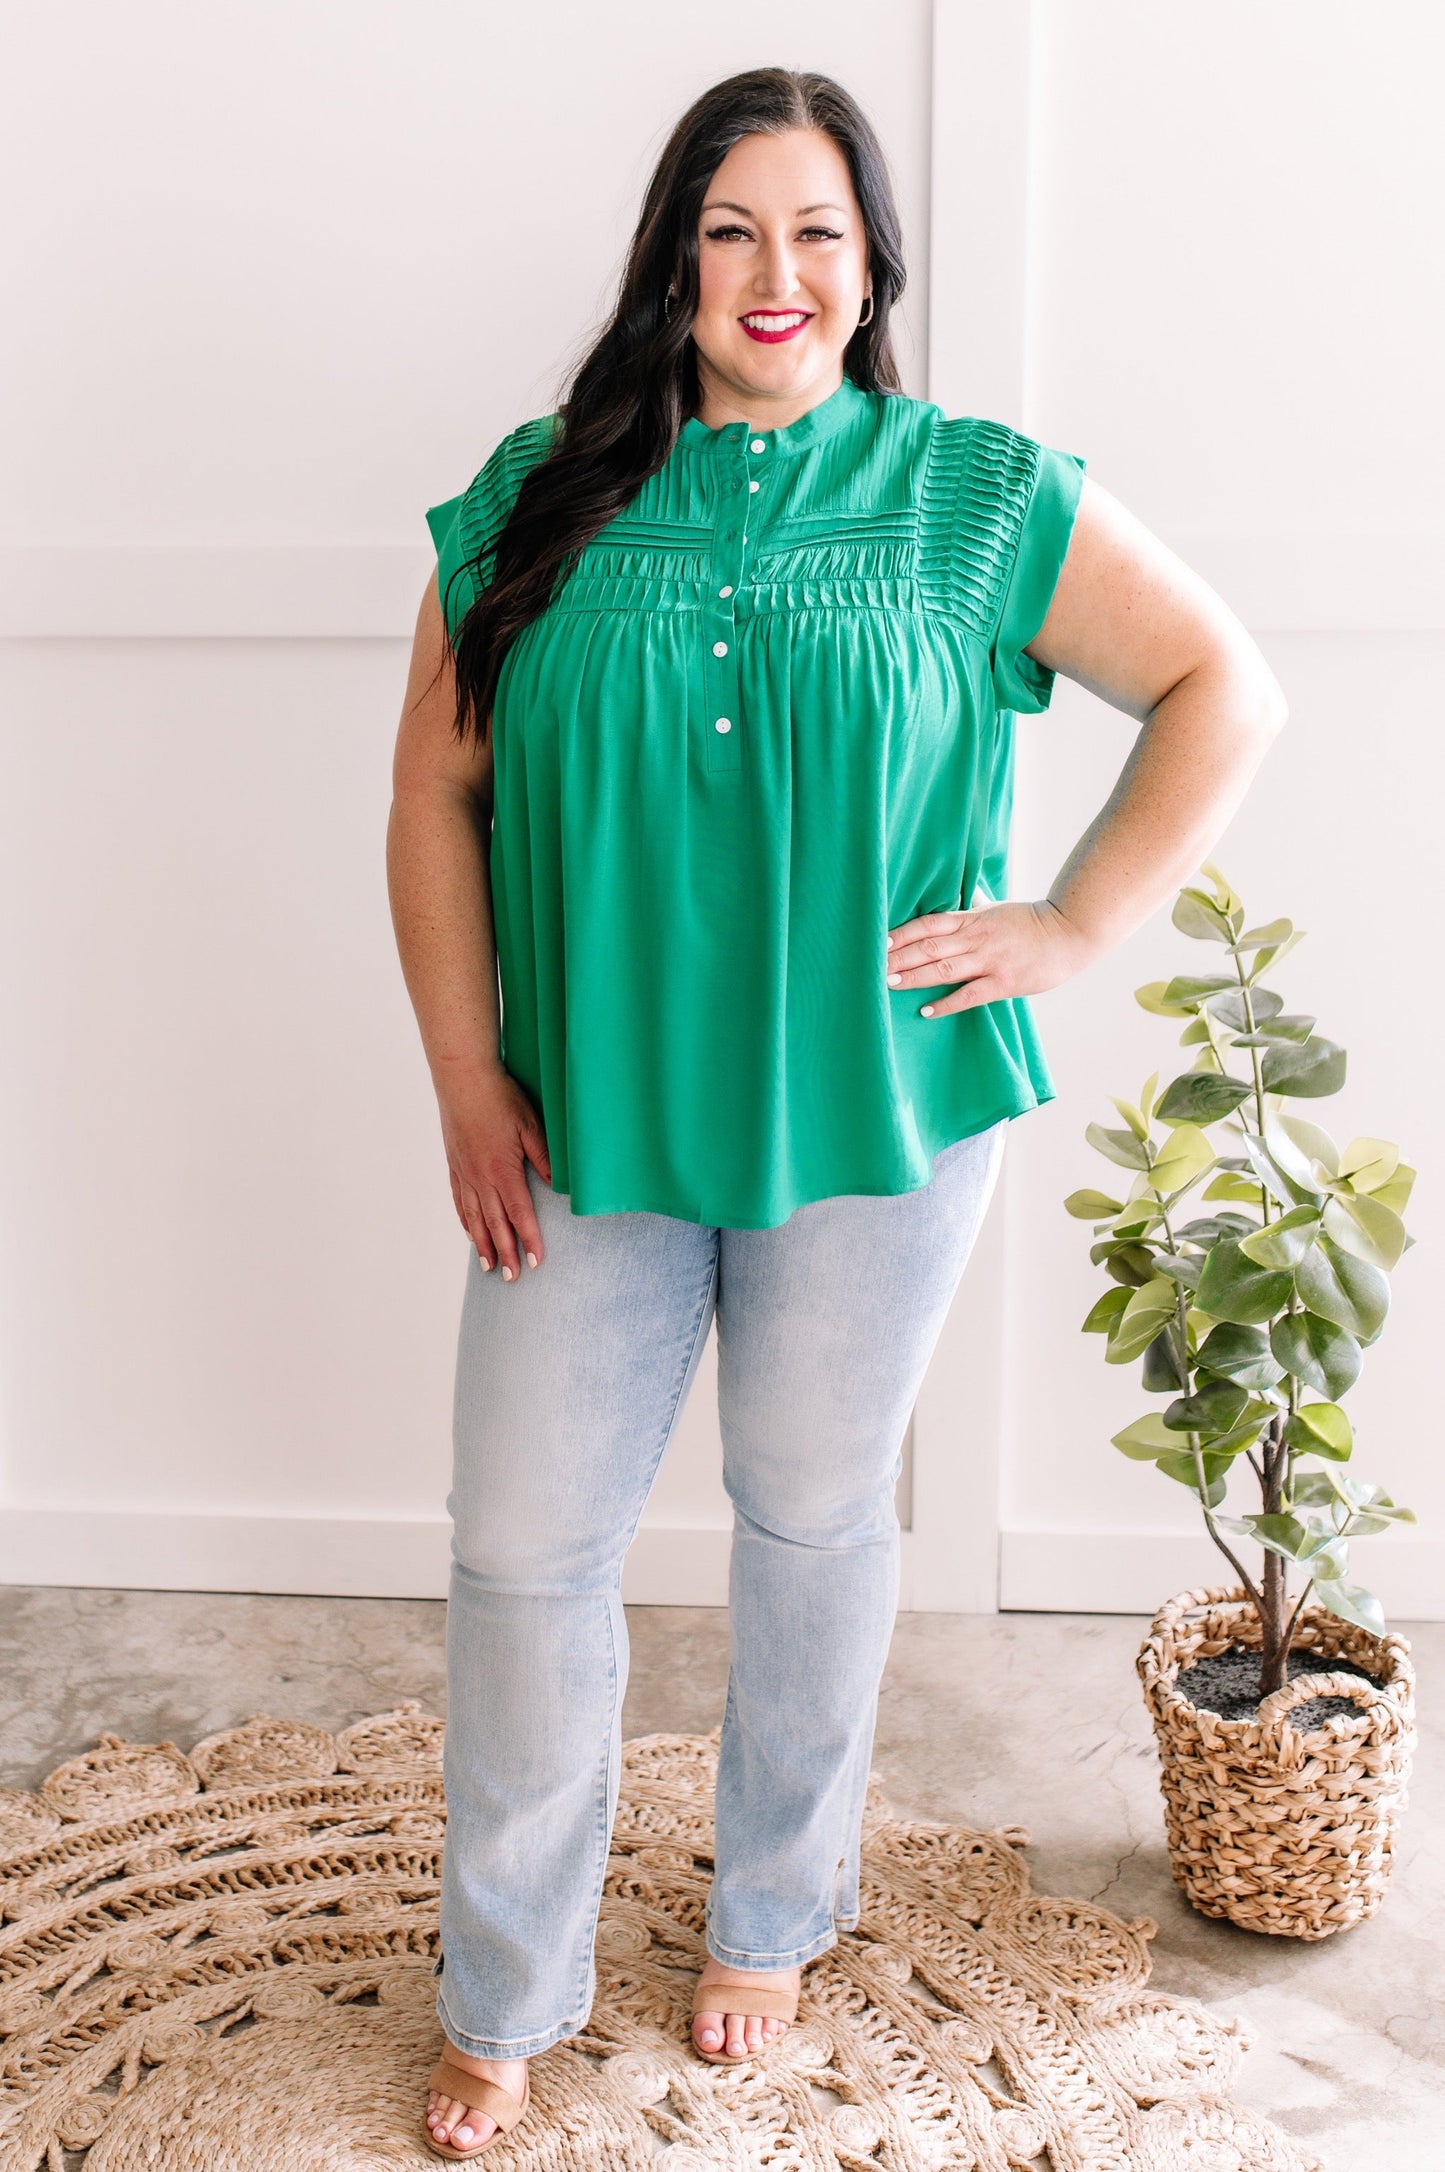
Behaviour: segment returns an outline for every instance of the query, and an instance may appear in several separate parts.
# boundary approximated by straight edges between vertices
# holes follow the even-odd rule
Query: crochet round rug
[[[183,1750],[106,1735],[31,1791],[0,1792],[0,2172],[354,2172],[438,2165],[419,2136],[428,2073],[443,2041],[435,2010],[444,1724],[411,1701],[338,1733],[261,1715]],[[702,1960],[718,1732],[629,1741],[597,1942],[597,1995],[585,2031],[532,2061],[532,2106],[524,2123],[487,2152],[488,2172],[805,2172],[805,2168],[991,2172],[1320,2172],[1282,2133],[1228,2101],[1243,2039],[1197,2003],[1147,1990],[1149,1922],[1031,1893],[1020,1828],[983,1832],[896,1817],[874,1782],[868,1797],[860,1925],[805,1971],[798,2022],[754,2064],[712,2066],[688,2044],[690,1990]]]

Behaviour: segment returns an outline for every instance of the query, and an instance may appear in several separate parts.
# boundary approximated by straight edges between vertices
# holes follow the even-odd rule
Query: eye
[[[707,230],[707,239],[712,240],[720,240],[731,234],[745,233],[745,229],[736,225],[730,225]]]
[[[815,226],[803,231],[810,233],[816,233],[831,239],[841,239],[842,235],[838,231],[819,226]]]

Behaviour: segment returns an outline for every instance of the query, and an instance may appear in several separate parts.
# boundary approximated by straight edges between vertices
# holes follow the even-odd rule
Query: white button
[[[750,492],[757,492],[760,487],[760,482],[755,479],[750,482],[749,486]]]
[[[732,584],[722,586],[718,592],[720,597],[725,598],[729,596],[733,593]]]
[[[728,652],[728,645],[723,641],[718,641],[713,646],[713,651],[714,655],[720,657],[725,656]]]
[[[727,733],[731,728],[731,720],[725,717],[721,717],[716,720],[715,728],[719,733]]]
[[[760,438],[755,438],[751,443],[751,450],[755,453],[762,453],[766,448],[766,444],[764,440]]]

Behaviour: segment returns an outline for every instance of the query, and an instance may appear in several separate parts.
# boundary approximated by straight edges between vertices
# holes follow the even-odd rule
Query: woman
[[[387,862],[399,951],[437,1093],[455,1208],[471,1239],[457,1373],[439,2009],[448,2044],[428,2096],[427,2141],[439,2155],[474,2155],[527,2108],[527,2061],[584,2025],[595,1989],[592,1945],[617,1794],[627,1650],[620,1568],[715,1311],[726,1482],[735,1507],[730,1593],[732,1661],[720,1743],[715,1858],[691,2041],[709,2059],[755,2056],[787,2026],[804,1967],[857,1921],[860,1825],[880,1679],[897,1602],[899,1441],[994,1181],[1008,1121],[1053,1095],[1025,998],[1060,984],[1136,929],[1208,852],[1286,713],[1281,688],[1231,611],[1067,455],[985,418],[952,418],[899,392],[888,321],[905,276],[882,152],[853,99],[825,77],[764,68],[716,85],[680,121],[650,182],[613,317],[577,370],[559,412],[512,430],[462,497],[430,511],[439,567],[422,600],[398,746]],[[1128,766],[1046,899],[1004,903],[1013,713],[1044,711],[1060,670],[1143,724]]]

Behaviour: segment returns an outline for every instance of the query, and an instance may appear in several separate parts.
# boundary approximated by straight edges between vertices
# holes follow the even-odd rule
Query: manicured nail
[[[478,1254],[481,1268],[488,1273],[492,1268],[492,1263]]]
[[[704,2029],[700,2034],[700,2040],[704,2043],[710,2045],[716,2044],[719,2040],[719,2035],[717,2031],[712,2029]]]
[[[504,1280],[508,1280],[512,1279],[512,1270],[509,1265],[504,1265],[502,1270]]]
[[[530,1251],[526,1253],[527,1262],[532,1268],[536,1268],[537,1264],[537,1259],[535,1254]]]
[[[902,977],[901,973],[891,973],[887,975],[888,985],[895,986],[901,984]]]
[[[892,933],[887,936],[887,948],[893,948],[896,938]]]
[[[922,1007],[920,1015],[927,1017],[933,1016],[933,1005],[926,1005]]]

